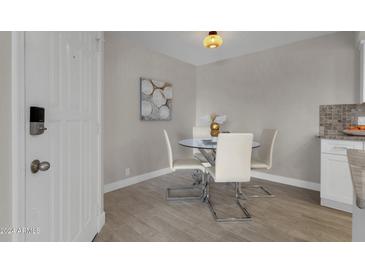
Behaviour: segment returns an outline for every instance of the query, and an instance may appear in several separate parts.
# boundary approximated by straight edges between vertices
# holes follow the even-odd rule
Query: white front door
[[[37,233],[26,233],[26,241],[91,241],[97,232],[97,217],[100,211],[100,158],[100,96],[98,88],[98,67],[97,63],[98,45],[96,32],[25,32],[25,63],[26,129],[26,227],[32,229]],[[31,135],[29,131],[30,125],[30,106],[45,108],[45,125],[46,129],[42,135]],[[50,169],[33,173],[30,167],[34,159],[43,162],[43,170],[49,162]]]

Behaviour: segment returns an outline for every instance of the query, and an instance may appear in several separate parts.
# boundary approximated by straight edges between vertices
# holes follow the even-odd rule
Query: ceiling
[[[292,43],[328,34],[334,32],[286,31],[250,31],[227,31],[217,32],[222,36],[224,43],[220,48],[214,49],[207,49],[203,47],[202,42],[207,32],[192,31],[176,32],[166,31],[144,32],[120,32],[121,35],[136,42],[149,49],[175,58],[180,60],[197,66],[206,64],[251,53]]]

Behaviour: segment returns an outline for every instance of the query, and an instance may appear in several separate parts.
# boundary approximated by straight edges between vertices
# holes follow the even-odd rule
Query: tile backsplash
[[[345,134],[341,131],[347,128],[351,125],[358,125],[359,117],[365,117],[365,104],[340,104],[336,105],[320,105],[319,110],[320,121],[319,134],[321,136],[328,136],[343,135]]]

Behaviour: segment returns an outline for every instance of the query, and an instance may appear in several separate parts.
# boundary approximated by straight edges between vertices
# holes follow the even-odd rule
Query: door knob
[[[41,162],[38,160],[33,160],[31,164],[31,171],[32,173],[36,173],[40,170],[41,171],[45,171],[49,169],[50,167],[50,163],[46,161]]]

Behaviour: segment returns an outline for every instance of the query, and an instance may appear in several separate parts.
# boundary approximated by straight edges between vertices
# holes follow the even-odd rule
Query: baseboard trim
[[[97,229],[98,233],[100,232],[102,228],[105,224],[105,212],[103,211],[99,216],[98,214],[97,221]]]
[[[250,175],[254,178],[270,181],[277,183],[294,186],[302,188],[316,191],[320,191],[320,185],[319,183],[302,180],[293,178],[270,174],[268,173],[256,171],[252,171]],[[172,172],[170,168],[166,168],[158,170],[125,179],[110,183],[104,185],[104,193],[106,193],[122,188],[138,183],[154,178],[168,174]]]
[[[105,184],[104,187],[104,193],[106,193],[122,188],[138,183],[157,177],[168,174],[172,172],[170,168],[166,168],[162,169],[143,174],[136,176],[128,178],[111,183]]]
[[[307,189],[318,191],[320,191],[320,184],[318,183],[303,180],[292,178],[276,175],[252,170],[254,171],[251,172],[251,176],[258,179],[266,180],[278,183],[294,186]]]
[[[321,198],[321,205],[326,207],[333,208],[338,210],[345,211],[351,213],[352,213],[353,209],[353,205],[352,204],[348,204],[335,201],[329,199]]]

